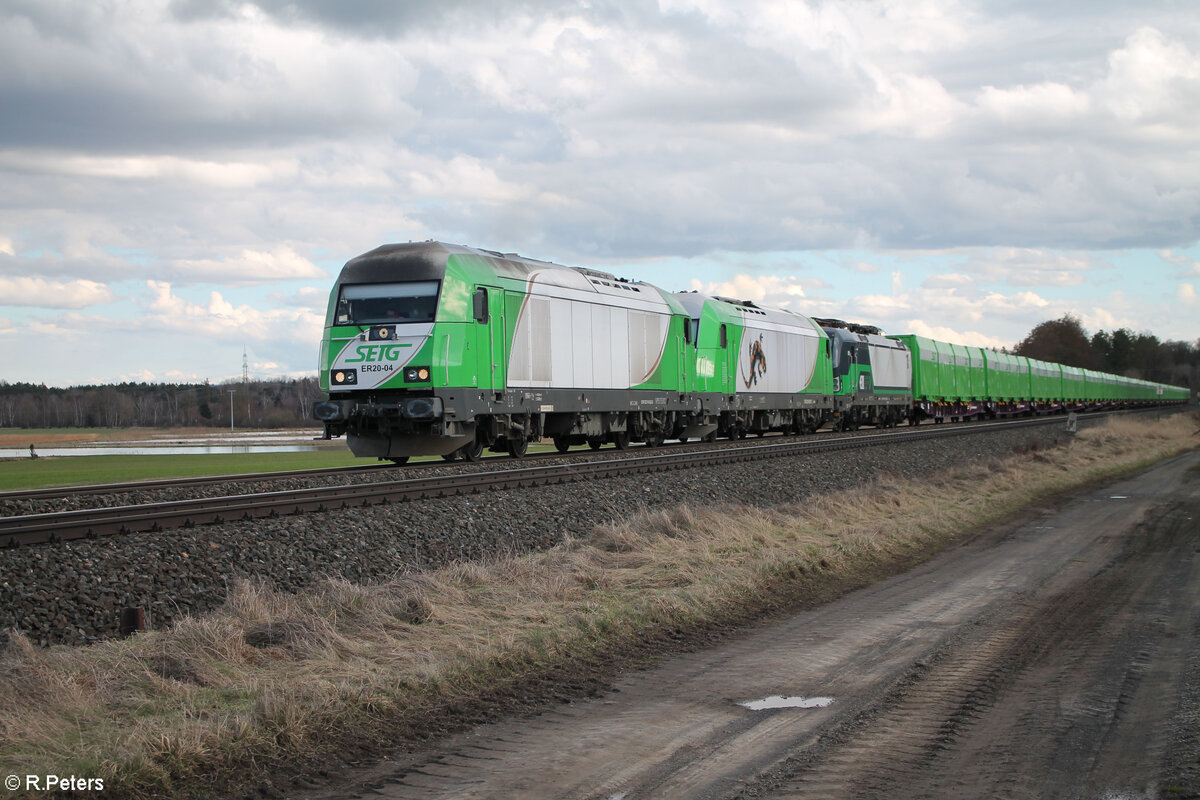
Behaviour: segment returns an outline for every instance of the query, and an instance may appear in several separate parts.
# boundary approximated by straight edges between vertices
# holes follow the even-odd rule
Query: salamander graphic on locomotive
[[[877,328],[810,318],[796,311],[692,292],[672,292],[591,269],[563,266],[515,255],[431,241],[383,246],[347,261],[331,289],[319,357],[319,383],[327,398],[313,408],[327,438],[344,436],[354,455],[403,462],[416,455],[477,460],[485,450],[523,456],[529,443],[549,438],[561,452],[575,445],[628,447],[632,442],[654,447],[667,440],[734,438],[770,432],[809,433],[826,426],[841,429],[872,425],[1095,408],[1112,405],[1187,401],[1187,390],[906,335],[886,337]]]

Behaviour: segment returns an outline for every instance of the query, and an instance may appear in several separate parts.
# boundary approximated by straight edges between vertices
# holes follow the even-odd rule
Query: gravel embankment
[[[251,522],[238,522],[159,534],[140,534],[59,545],[0,550],[0,631],[16,627],[38,644],[81,643],[116,634],[121,607],[147,608],[154,627],[165,627],[180,616],[201,614],[222,604],[229,582],[241,577],[265,581],[292,592],[331,576],[357,583],[383,581],[399,572],[425,569],[453,561],[548,548],[568,535],[584,536],[597,524],[619,520],[636,511],[684,504],[703,505],[742,503],[766,506],[794,503],[813,493],[849,489],[884,471],[913,476],[935,474],[962,462],[1055,444],[1066,437],[1063,426],[1056,424],[790,459],[776,459],[683,472],[621,478]],[[103,505],[166,500],[161,492],[128,494]]]

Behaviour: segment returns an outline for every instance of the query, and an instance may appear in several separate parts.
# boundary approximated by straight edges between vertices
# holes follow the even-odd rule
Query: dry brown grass
[[[106,778],[106,796],[202,795],[215,784],[268,772],[279,761],[320,752],[324,742],[392,730],[419,729],[447,706],[495,693],[555,666],[623,648],[668,631],[701,629],[794,596],[808,579],[866,574],[875,565],[905,562],[1050,493],[1129,471],[1196,445],[1195,422],[1180,415],[1160,423],[1119,422],[1080,433],[1069,447],[975,464],[939,478],[915,483],[884,475],[867,487],[785,508],[681,508],[647,513],[540,554],[459,564],[432,573],[400,575],[385,585],[363,587],[336,580],[301,595],[284,595],[247,582],[234,585],[222,611],[166,630],[85,648],[36,649],[17,633],[0,659],[0,761],[14,774],[48,773]]]

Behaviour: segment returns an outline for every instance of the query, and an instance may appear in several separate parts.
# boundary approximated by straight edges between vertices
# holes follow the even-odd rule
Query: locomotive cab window
[[[698,320],[686,319],[685,317],[683,324],[684,340],[686,344],[698,344],[696,336],[694,332],[698,329]]]
[[[399,283],[343,285],[340,290],[335,319],[337,325],[367,325],[385,323],[426,323],[435,321],[439,285],[437,281],[415,281]]]

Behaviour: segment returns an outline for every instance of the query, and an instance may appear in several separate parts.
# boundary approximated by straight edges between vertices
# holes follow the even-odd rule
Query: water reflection
[[[286,452],[310,452],[330,447],[329,441],[319,445],[312,440],[321,433],[316,430],[293,430],[289,431],[252,431],[196,436],[191,435],[153,434],[143,438],[121,441],[66,444],[57,447],[54,443],[34,444],[37,456],[148,455],[281,453]],[[0,448],[0,458],[31,458],[30,447],[16,448]]]
[[[121,455],[167,455],[190,454],[232,454],[298,452],[308,452],[324,449],[313,445],[220,445],[156,446],[98,445],[67,447],[38,446],[35,451],[39,457],[64,456]],[[0,458],[30,458],[29,449],[0,448]]]
[[[800,696],[793,696],[787,697],[779,695],[773,695],[762,699],[750,701],[741,701],[737,704],[755,711],[788,708],[824,708],[835,702],[833,697],[815,697],[807,698]]]

